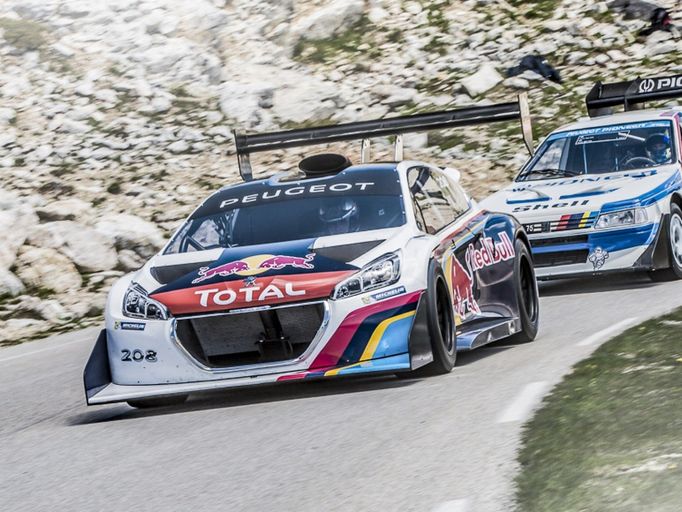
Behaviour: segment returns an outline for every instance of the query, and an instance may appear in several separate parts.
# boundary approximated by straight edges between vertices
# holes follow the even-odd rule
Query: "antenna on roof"
[[[394,143],[394,161],[399,162],[403,160],[404,156],[404,145],[403,134],[397,134]]]
[[[361,144],[361,163],[366,163],[370,161],[371,155],[371,140],[367,138],[363,138]]]

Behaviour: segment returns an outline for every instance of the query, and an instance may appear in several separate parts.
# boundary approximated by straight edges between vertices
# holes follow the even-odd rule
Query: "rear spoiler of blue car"
[[[527,94],[523,93],[517,97],[519,101],[481,106],[474,106],[445,111],[334,125],[259,134],[241,134],[234,131],[235,142],[240,173],[245,182],[253,179],[250,157],[251,153],[271,151],[289,148],[353,140],[362,140],[362,162],[369,160],[369,138],[396,135],[394,151],[395,161],[403,160],[402,134],[407,133],[521,119],[524,142],[532,154],[532,129]]]
[[[644,102],[670,99],[682,97],[682,75],[648,78],[638,78],[634,80],[607,84],[597,81],[586,97],[586,105],[590,117],[612,114],[611,107],[623,105],[626,111],[643,108]]]

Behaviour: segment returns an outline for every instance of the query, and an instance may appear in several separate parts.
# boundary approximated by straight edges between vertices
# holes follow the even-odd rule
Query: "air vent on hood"
[[[164,285],[174,281],[179,278],[202,267],[210,266],[215,260],[208,260],[210,261],[196,262],[166,266],[152,267],[150,270],[151,275],[155,280]]]
[[[327,258],[346,263],[350,262],[376,247],[386,240],[372,240],[374,241],[369,241],[321,248],[312,250],[313,252]]]

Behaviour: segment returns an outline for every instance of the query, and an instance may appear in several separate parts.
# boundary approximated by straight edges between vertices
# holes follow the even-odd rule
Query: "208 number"
[[[129,350],[123,348],[122,353],[121,361],[130,362],[140,362],[144,361],[151,362],[157,362],[157,353],[152,350],[148,350],[145,352],[139,349]]]

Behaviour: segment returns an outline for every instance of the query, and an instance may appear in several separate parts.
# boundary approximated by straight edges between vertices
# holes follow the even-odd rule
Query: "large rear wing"
[[[672,99],[682,97],[682,75],[664,77],[646,78],[637,78],[636,80],[605,84],[597,81],[586,97],[586,105],[590,117],[611,113],[610,108],[616,106],[623,105],[626,111],[642,108],[644,103],[648,101]]]
[[[395,135],[394,156],[396,161],[403,160],[403,145],[402,134],[407,133],[505,121],[520,119],[524,141],[528,149],[532,154],[533,144],[532,129],[527,94],[522,93],[516,102],[467,107],[453,110],[375,120],[251,135],[234,132],[240,174],[246,182],[253,179],[250,157],[251,153],[271,151],[288,148],[353,140],[362,140],[361,158],[363,162],[369,161],[369,138]]]

